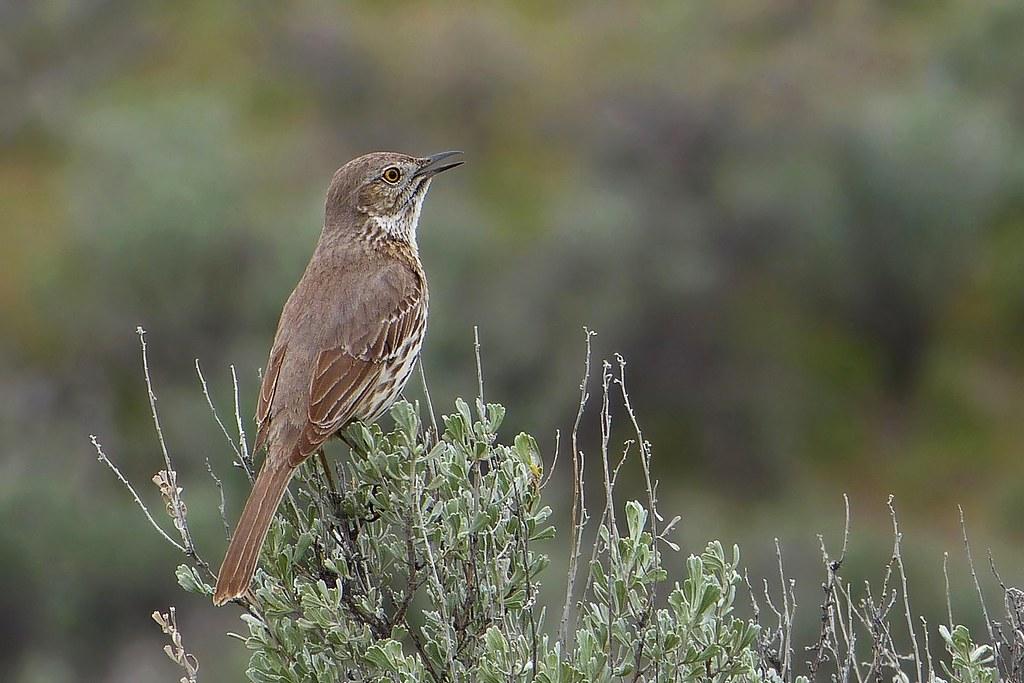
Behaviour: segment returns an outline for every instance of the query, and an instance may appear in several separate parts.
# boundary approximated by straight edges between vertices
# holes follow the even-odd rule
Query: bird
[[[218,606],[244,595],[250,586],[269,527],[297,467],[355,421],[370,423],[380,418],[400,395],[420,355],[427,323],[428,288],[417,245],[417,228],[425,197],[434,176],[463,164],[463,152],[449,151],[422,158],[394,152],[373,152],[351,160],[334,173],[326,197],[322,231],[306,269],[284,305],[257,397],[255,451],[266,448],[266,457],[241,514],[219,570],[213,601]]]

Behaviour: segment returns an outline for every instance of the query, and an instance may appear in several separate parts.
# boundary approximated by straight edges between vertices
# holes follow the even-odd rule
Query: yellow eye
[[[400,180],[401,176],[400,170],[396,167],[390,167],[385,169],[381,177],[387,182],[391,184],[396,184]]]

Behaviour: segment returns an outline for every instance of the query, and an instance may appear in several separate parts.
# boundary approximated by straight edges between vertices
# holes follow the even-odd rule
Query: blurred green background
[[[776,536],[799,586],[799,628],[810,639],[816,634],[822,573],[816,533],[837,547],[842,526],[842,492],[851,495],[854,534],[847,576],[876,576],[892,550],[886,496],[893,492],[902,517],[913,607],[935,625],[943,612],[942,553],[949,550],[956,613],[979,627],[962,552],[955,504],[963,503],[982,570],[989,545],[1007,582],[1024,583],[1024,4],[991,0],[742,0],[714,2],[454,4],[4,0],[0,12],[0,672],[14,683],[177,680],[150,612],[173,604],[204,681],[239,681],[246,652],[223,631],[243,629],[233,608],[217,609],[175,588],[175,553],[155,535],[112,475],[97,463],[87,437],[94,432],[158,513],[161,504],[148,480],[161,465],[142,380],[136,325],[146,327],[160,412],[202,549],[215,562],[225,546],[205,457],[226,481],[230,515],[238,513],[246,488],[203,401],[192,363],[198,357],[224,414],[230,413],[230,363],[238,368],[244,415],[249,416],[280,307],[299,275],[319,233],[324,190],[335,167],[366,151],[464,149],[468,164],[435,183],[420,226],[421,252],[433,287],[425,366],[435,406],[476,391],[472,325],[479,325],[488,398],[508,406],[505,434],[530,430],[551,453],[556,429],[572,425],[583,361],[583,324],[596,330],[595,361],[621,351],[627,359],[632,400],[654,448],[664,511],[684,515],[679,536],[685,551],[699,551],[708,537],[741,544],[753,576],[771,575]],[[553,502],[564,509],[570,487],[563,468],[550,485]],[[553,545],[552,589],[561,584],[562,545]],[[596,421],[590,419],[583,443],[595,455]],[[986,571],[980,572],[994,607],[1002,601]]]

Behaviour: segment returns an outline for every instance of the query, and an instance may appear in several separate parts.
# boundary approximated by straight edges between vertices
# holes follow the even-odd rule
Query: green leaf
[[[490,653],[504,655],[508,653],[508,641],[502,633],[496,626],[491,626],[485,633],[485,643]]]
[[[392,405],[390,412],[395,421],[396,426],[401,433],[405,436],[409,443],[415,442],[419,429],[419,418],[413,406],[407,401],[401,400]]]
[[[375,666],[387,670],[389,669],[389,663],[386,655],[383,649],[378,644],[366,651],[365,656],[366,660]]]
[[[638,501],[628,501],[625,508],[628,532],[631,539],[635,542],[639,542],[642,533],[646,525],[647,517],[647,511]]]
[[[713,584],[705,584],[696,611],[697,616],[702,616],[714,606],[721,596],[721,591],[719,587]]]
[[[487,404],[486,410],[488,429],[492,434],[496,434],[502,423],[503,423],[506,412],[505,407],[499,404]]]
[[[300,562],[304,557],[309,548],[312,544],[314,538],[312,533],[308,531],[305,531],[301,533],[296,541],[291,553],[292,561],[294,563]]]
[[[197,571],[193,568],[184,564],[180,564],[175,573],[178,583],[185,591],[198,594],[212,596],[214,591],[213,587],[203,581]]]

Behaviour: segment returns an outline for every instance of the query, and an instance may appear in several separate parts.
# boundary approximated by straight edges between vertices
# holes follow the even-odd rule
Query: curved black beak
[[[414,175],[414,177],[431,177],[445,171],[461,165],[465,162],[462,158],[463,152],[459,151],[447,151],[430,156],[423,160],[425,162]]]

